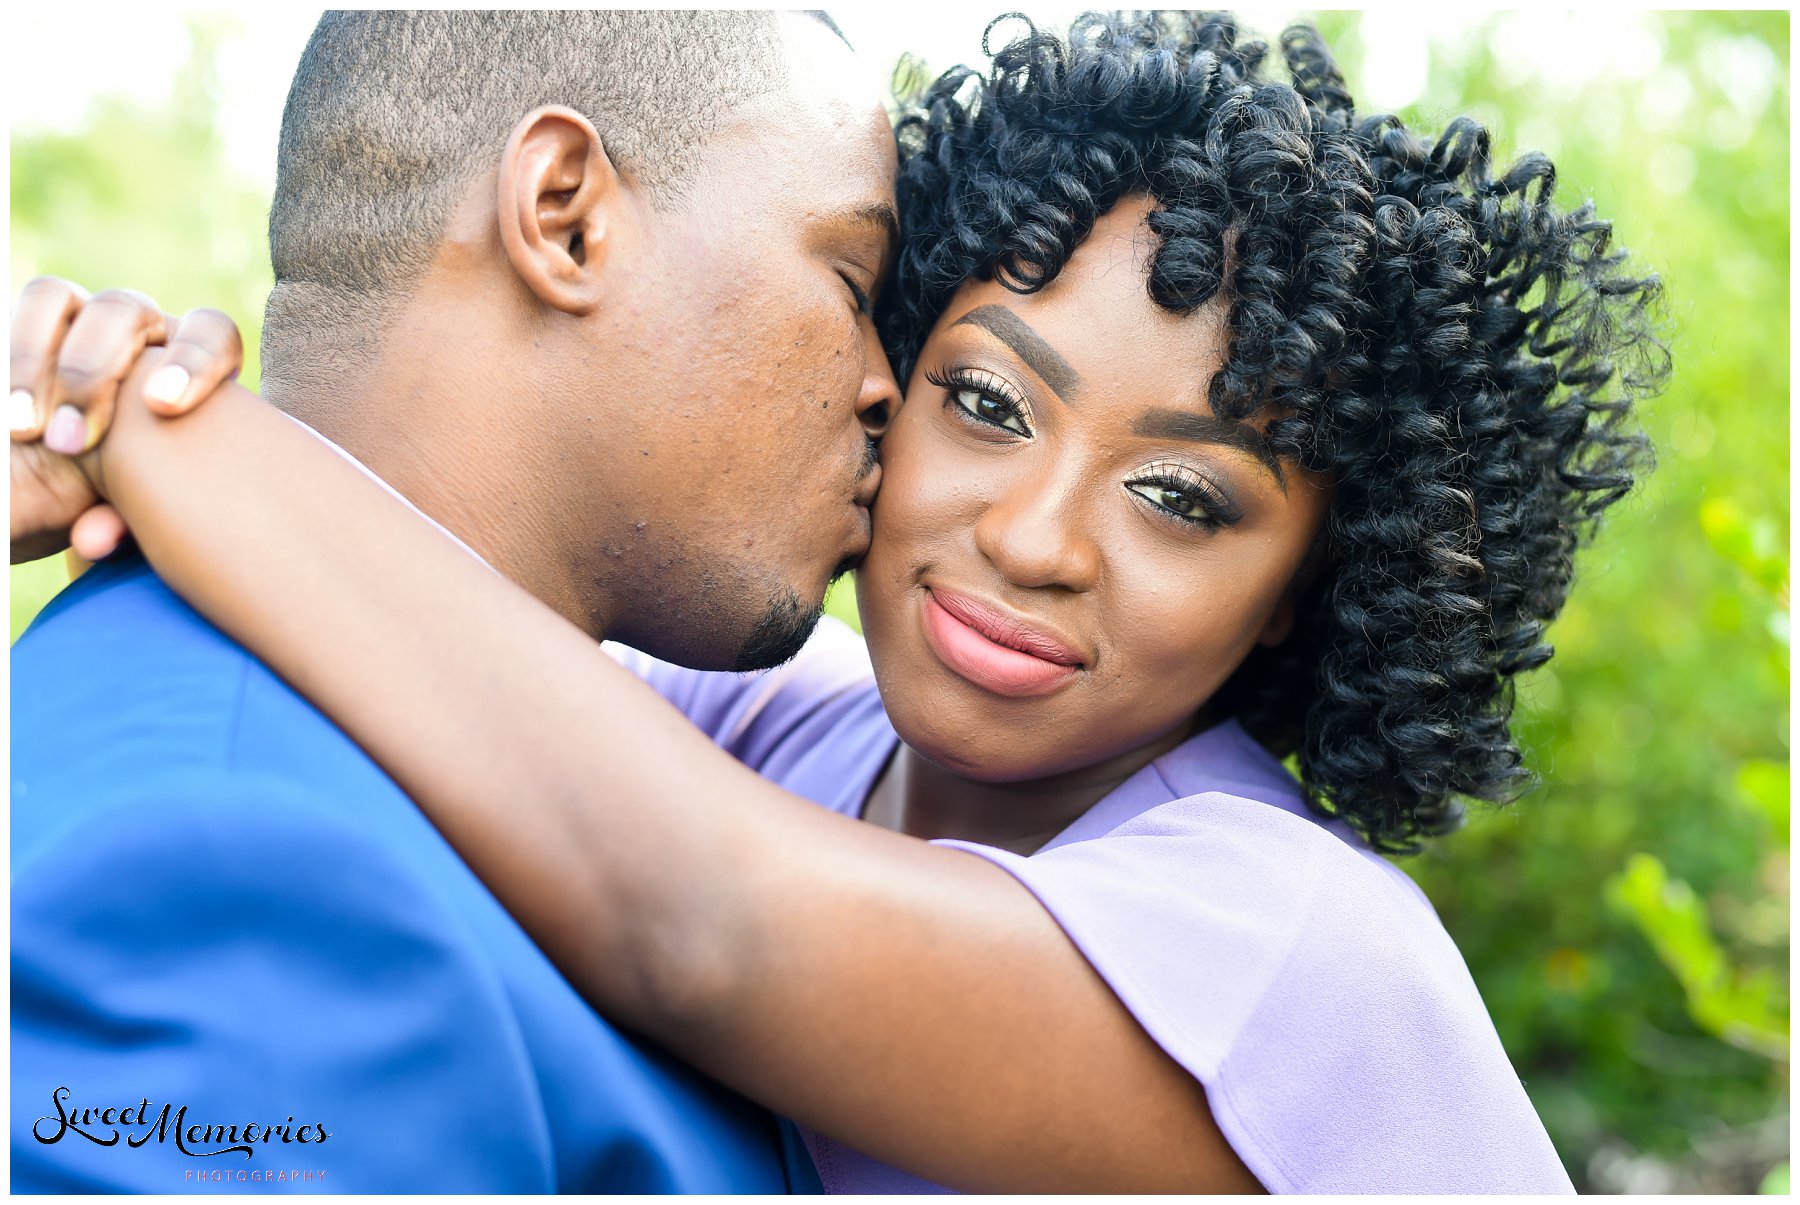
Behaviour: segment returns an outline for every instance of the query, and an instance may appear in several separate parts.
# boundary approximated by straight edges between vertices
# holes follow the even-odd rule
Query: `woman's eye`
[[[946,391],[945,409],[954,407],[964,421],[984,427],[998,428],[1028,439],[1033,437],[1028,408],[1001,379],[983,370],[948,372],[927,369],[924,374],[926,381]]]
[[[1205,499],[1196,492],[1165,483],[1140,482],[1128,484],[1128,489],[1155,505],[1187,520],[1212,526],[1216,521]]]
[[[954,396],[959,406],[981,420],[1028,437],[1032,434],[1025,424],[1017,408],[1011,403],[974,389],[963,388],[955,391]]]

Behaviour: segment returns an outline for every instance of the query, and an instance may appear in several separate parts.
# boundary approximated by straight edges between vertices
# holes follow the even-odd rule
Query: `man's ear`
[[[612,223],[622,202],[623,183],[592,124],[578,112],[564,106],[544,106],[529,113],[515,126],[506,143],[499,169],[497,207],[500,235],[507,257],[524,283],[548,305],[576,316],[590,313],[601,303],[600,265],[609,249]]]

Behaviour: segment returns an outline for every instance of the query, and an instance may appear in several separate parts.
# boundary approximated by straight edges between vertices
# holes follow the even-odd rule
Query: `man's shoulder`
[[[20,899],[103,908],[125,866],[156,867],[159,886],[135,905],[152,913],[183,911],[198,897],[185,875],[223,897],[279,908],[284,900],[315,910],[337,900],[370,932],[413,928],[438,934],[455,955],[488,965],[541,958],[415,804],[346,734],[252,655],[176,597],[138,557],[92,569],[56,599],[14,648],[11,860],[17,926]],[[371,884],[367,891],[345,890],[345,881]]]
[[[158,662],[193,664],[210,654],[214,661],[239,661],[248,654],[175,595],[140,556],[125,555],[91,567],[48,602],[12,648],[14,698],[23,692],[27,701],[78,692],[100,679],[128,680],[140,665]],[[190,687],[201,681],[190,673],[180,684]],[[158,689],[167,689],[176,683],[162,682]]]
[[[15,724],[57,712],[63,705],[106,697],[130,713],[140,702],[154,702],[171,715],[214,696],[228,696],[254,658],[175,595],[140,556],[126,556],[91,567],[48,603],[12,648],[12,683]],[[118,725],[119,708],[107,707],[88,717],[91,725]],[[148,717],[132,713],[130,725],[142,724]]]
[[[236,796],[248,810],[269,793],[316,800],[323,809],[354,807],[365,817],[400,809],[415,814],[414,828],[429,836],[412,805],[385,774],[335,725],[252,655],[176,597],[140,557],[95,566],[58,596],[14,646],[12,664],[12,773],[14,866],[35,844],[71,827],[96,822],[152,784],[165,799],[188,794],[215,809]]]
[[[345,735],[252,656],[179,601],[141,561],[99,566],[62,594],[16,646],[13,666],[12,953],[15,1117],[65,1082],[95,1101],[172,1093],[216,1121],[274,1084],[266,1107],[332,1121],[331,1183],[375,1191],[778,1190],[782,1176],[765,1116],[606,1024],[570,986],[412,803]],[[181,1166],[157,1162],[157,1152],[20,1144],[14,1133],[16,1180],[74,1190],[179,1183]]]

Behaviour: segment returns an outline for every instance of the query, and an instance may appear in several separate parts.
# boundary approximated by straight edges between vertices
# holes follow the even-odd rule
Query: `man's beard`
[[[740,650],[734,668],[739,673],[775,668],[792,659],[802,650],[824,614],[823,599],[809,608],[795,591],[785,590],[773,598]],[[853,562],[845,562],[833,574],[834,581],[853,567]]]
[[[787,589],[774,596],[739,652],[734,669],[738,672],[749,672],[774,668],[794,658],[804,647],[824,613],[823,599],[809,608],[794,590]],[[859,483],[873,472],[878,461],[879,440],[865,435],[864,457],[856,478]],[[861,558],[852,557],[841,562],[832,573],[833,583],[854,569]]]

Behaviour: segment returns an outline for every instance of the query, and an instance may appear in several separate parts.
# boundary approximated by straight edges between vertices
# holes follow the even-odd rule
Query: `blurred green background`
[[[1468,961],[1508,1051],[1578,1187],[1599,1192],[1786,1191],[1788,1150],[1789,774],[1788,650],[1789,16],[1781,11],[1617,14],[1496,14],[1426,30],[1385,15],[1327,13],[1318,20],[1345,62],[1353,91],[1384,104],[1380,81],[1415,71],[1404,116],[1427,129],[1470,111],[1490,125],[1501,156],[1537,148],[1555,159],[1564,203],[1592,196],[1622,242],[1665,278],[1676,368],[1672,388],[1644,414],[1661,465],[1588,550],[1570,608],[1553,630],[1556,659],[1520,685],[1519,729],[1545,785],[1511,810],[1477,814],[1465,831],[1406,864],[1432,898]],[[252,355],[244,377],[253,386],[262,301],[270,282],[263,231],[269,188],[230,166],[222,138],[221,55],[229,53],[232,17],[190,18],[187,59],[161,103],[99,94],[72,128],[14,132],[11,144],[11,290],[39,272],[147,290],[173,313],[208,303],[237,317]],[[67,579],[60,559],[12,569],[12,637]],[[1247,21],[1272,36],[1284,16]],[[832,608],[848,615],[849,592],[839,590]],[[285,79],[292,61],[266,64]]]

